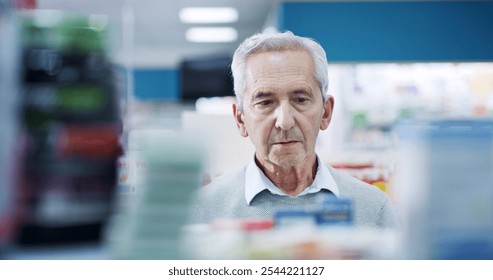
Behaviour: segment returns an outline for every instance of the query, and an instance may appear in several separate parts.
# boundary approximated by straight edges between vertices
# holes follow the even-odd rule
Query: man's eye
[[[273,103],[272,102],[271,100],[264,100],[257,103],[257,104],[261,106],[267,106]]]
[[[301,97],[299,98],[295,98],[295,102],[298,103],[302,104],[306,102],[307,100],[308,102],[308,98],[305,98]]]

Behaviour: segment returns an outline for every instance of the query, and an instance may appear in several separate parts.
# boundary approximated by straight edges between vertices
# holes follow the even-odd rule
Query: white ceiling
[[[181,1],[167,0],[38,0],[38,9],[51,9],[62,10],[87,14],[103,14],[108,15],[111,23],[123,32],[115,33],[114,54],[117,61],[128,62],[132,61],[136,67],[173,67],[183,58],[208,54],[227,53],[232,53],[240,41],[253,33],[262,31],[267,17],[278,0],[185,0]],[[187,42],[185,38],[185,32],[188,27],[199,26],[198,24],[184,24],[179,21],[178,15],[181,8],[190,6],[199,7],[209,6],[216,7],[226,6],[238,8],[239,18],[237,23],[215,25],[209,24],[203,26],[234,26],[238,31],[238,41],[231,43],[195,43]],[[128,38],[131,44],[122,44],[122,38]]]

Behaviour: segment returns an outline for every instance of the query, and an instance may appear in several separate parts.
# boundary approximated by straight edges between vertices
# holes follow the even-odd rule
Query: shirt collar
[[[245,196],[246,202],[249,206],[255,196],[264,190],[268,190],[274,194],[284,196],[289,196],[285,194],[268,179],[260,168],[255,164],[255,156],[250,162],[247,167],[245,175]],[[322,163],[318,156],[317,157],[318,166],[314,181],[311,186],[310,186],[297,196],[301,196],[306,194],[319,192],[320,190],[325,189],[331,191],[337,198],[339,195],[339,189],[334,179],[326,165]]]

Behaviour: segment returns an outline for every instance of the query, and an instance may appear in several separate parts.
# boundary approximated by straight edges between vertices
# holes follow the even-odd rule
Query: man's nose
[[[276,115],[276,128],[287,131],[294,127],[295,123],[294,117],[293,113],[292,108],[289,104],[285,104],[281,103],[278,108],[277,108],[275,113]]]

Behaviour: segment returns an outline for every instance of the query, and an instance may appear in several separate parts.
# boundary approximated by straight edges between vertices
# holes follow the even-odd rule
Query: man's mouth
[[[300,142],[298,141],[284,141],[282,142],[275,142],[274,145],[289,145],[294,144]]]

